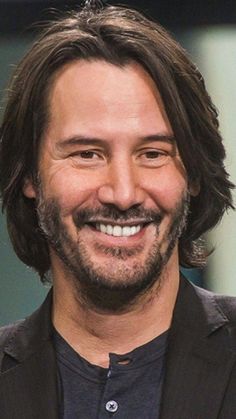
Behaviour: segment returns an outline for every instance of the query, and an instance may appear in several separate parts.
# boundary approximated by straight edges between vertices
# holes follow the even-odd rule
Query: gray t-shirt
[[[140,347],[125,355],[110,354],[110,361],[109,368],[104,368],[91,364],[84,359],[55,331],[54,336],[54,344],[56,351],[60,381],[61,398],[60,409],[61,414],[60,418],[67,419],[106,419],[110,418],[119,419],[158,419],[159,415],[162,385],[164,376],[165,358],[167,343],[168,331],[159,336],[150,342]]]

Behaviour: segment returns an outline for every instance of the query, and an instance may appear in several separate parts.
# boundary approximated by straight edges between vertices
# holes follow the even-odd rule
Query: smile
[[[127,237],[132,236],[136,234],[141,230],[142,226],[141,224],[129,226],[111,225],[110,224],[106,225],[101,223],[96,223],[95,226],[96,230],[101,231],[101,232],[110,236],[121,237]]]

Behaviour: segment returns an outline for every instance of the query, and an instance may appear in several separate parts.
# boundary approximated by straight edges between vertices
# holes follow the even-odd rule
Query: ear
[[[194,197],[198,196],[198,195],[200,192],[200,185],[199,181],[194,181],[196,182],[192,182],[189,186],[189,191],[190,195]]]
[[[35,198],[36,196],[36,189],[34,184],[32,178],[26,178],[24,181],[22,191],[23,189],[23,194],[28,198]]]

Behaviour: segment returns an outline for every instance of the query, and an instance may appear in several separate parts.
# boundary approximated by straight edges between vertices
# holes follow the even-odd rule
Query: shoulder
[[[227,329],[229,330],[236,329],[236,298],[215,293],[196,286],[184,278],[181,278],[180,287],[174,313],[173,319],[177,325],[181,325],[189,330],[198,330],[199,335],[207,335],[213,331]]]
[[[236,297],[231,296],[214,294],[214,298],[216,302],[216,303],[219,307],[225,314],[227,317],[228,318],[236,322]]]
[[[50,290],[48,295],[43,303],[38,309],[24,319],[0,328],[0,362],[1,360],[1,355],[7,354],[16,359],[21,360],[25,359],[37,351],[43,342],[50,340],[53,332],[53,328],[51,320],[51,314],[52,294]]]
[[[1,327],[0,328],[0,348],[4,346],[4,344],[15,338],[20,338],[21,342],[25,344],[29,337],[37,335],[42,336],[45,340],[51,330],[51,314],[52,296],[52,292],[51,289],[45,299],[39,308],[36,309],[33,313],[29,315],[24,319],[19,320],[11,324]]]
[[[205,302],[212,302],[216,307],[217,305],[219,310],[220,310],[229,316],[236,319],[236,297],[227,295],[218,294],[212,291],[207,290],[194,285],[193,284],[194,290],[195,288],[196,293],[201,300]]]
[[[8,342],[16,333],[20,327],[21,327],[25,320],[19,320],[11,324],[4,326],[0,328],[0,349],[5,346],[6,342]]]

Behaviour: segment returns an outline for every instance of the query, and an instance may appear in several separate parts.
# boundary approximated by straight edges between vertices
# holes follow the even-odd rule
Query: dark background
[[[150,16],[157,19],[163,25],[169,28],[175,28],[182,29],[188,27],[213,24],[231,24],[236,23],[236,0],[149,0],[131,0],[119,2],[123,4],[127,4],[141,10]],[[55,0],[0,0],[0,33],[11,34],[15,32],[28,31],[32,31],[32,23],[37,21],[47,19],[50,13],[44,9],[55,8],[61,10],[68,10],[72,8],[78,8],[82,1],[68,0],[67,1]],[[119,3],[111,0],[103,3],[114,4]]]

